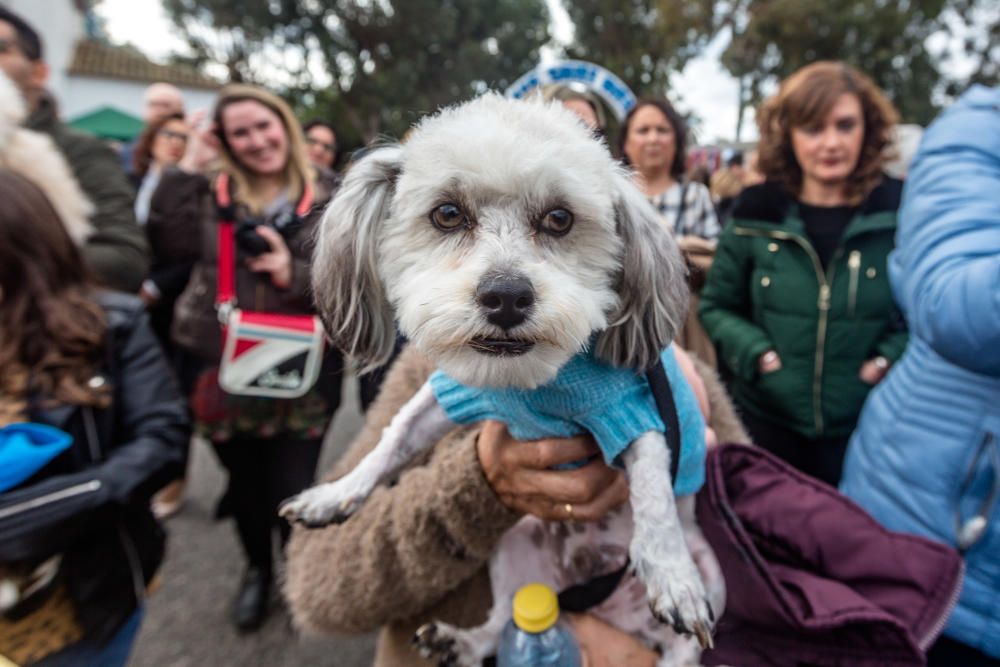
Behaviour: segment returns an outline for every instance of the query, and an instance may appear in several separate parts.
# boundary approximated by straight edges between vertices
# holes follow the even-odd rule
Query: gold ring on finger
[[[566,503],[564,506],[567,516],[567,520],[573,520],[573,505],[570,503]]]

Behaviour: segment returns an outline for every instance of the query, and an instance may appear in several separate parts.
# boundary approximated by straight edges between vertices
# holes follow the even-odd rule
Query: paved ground
[[[207,445],[199,441],[193,446],[187,502],[182,512],[169,520],[170,542],[161,588],[149,601],[145,620],[130,663],[131,667],[258,667],[291,667],[295,666],[366,667],[372,663],[373,637],[302,639],[294,636],[277,595],[273,601],[274,611],[263,628],[254,635],[238,635],[228,621],[229,607],[244,566],[231,522],[212,521],[213,504],[223,488],[224,474]],[[324,451],[319,471],[325,470],[337,457],[361,425],[356,395],[357,382],[351,379],[345,383],[344,402],[336,418]]]

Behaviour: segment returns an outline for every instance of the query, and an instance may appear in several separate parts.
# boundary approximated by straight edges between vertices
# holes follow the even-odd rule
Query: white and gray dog
[[[687,304],[686,270],[676,243],[627,174],[571,113],[558,106],[507,100],[492,93],[424,120],[405,144],[374,149],[351,169],[320,224],[312,281],[318,305],[333,342],[368,367],[386,362],[393,348],[396,326],[446,374],[462,385],[493,390],[534,390],[549,384],[568,363],[584,354],[643,383],[641,371],[655,363],[684,320]],[[632,560],[630,575],[593,613],[663,652],[662,665],[697,659],[699,645],[710,646],[713,620],[725,601],[722,586],[704,585],[698,570],[719,571],[695,523],[693,495],[676,502],[671,488],[669,452],[662,430],[639,433],[621,455],[630,487],[630,503],[598,524],[554,523],[527,516],[506,534],[489,564],[494,606],[485,625],[467,630],[436,622],[420,629],[415,640],[425,657],[436,653],[444,664],[477,665],[494,651],[518,586],[538,580],[560,590]],[[429,381],[395,416],[373,451],[346,477],[302,493],[281,507],[282,516],[313,526],[345,521],[374,490],[455,427]]]

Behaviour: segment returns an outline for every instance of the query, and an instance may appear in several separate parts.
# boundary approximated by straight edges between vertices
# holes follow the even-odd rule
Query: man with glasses
[[[147,247],[143,230],[136,224],[133,211],[133,191],[112,149],[95,137],[73,130],[59,120],[55,101],[45,88],[50,70],[43,57],[43,45],[37,32],[19,16],[0,6],[0,69],[18,87],[30,114],[23,124],[26,128],[49,135],[69,163],[75,177],[96,209],[90,220],[95,230],[83,248],[85,258],[100,280],[108,287],[133,293],[137,293],[148,268]]]

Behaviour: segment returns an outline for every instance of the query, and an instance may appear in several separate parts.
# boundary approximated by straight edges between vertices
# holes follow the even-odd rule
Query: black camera
[[[237,246],[243,255],[249,257],[255,257],[271,251],[271,245],[255,230],[260,225],[270,226],[278,232],[287,243],[297,232],[303,223],[300,217],[293,211],[284,211],[274,217],[270,225],[260,218],[250,218],[238,221],[235,228],[234,235]]]
[[[243,255],[251,257],[255,257],[270,251],[271,247],[267,240],[256,231],[256,227],[263,224],[261,220],[250,219],[239,221],[236,225],[234,236],[237,246]]]

